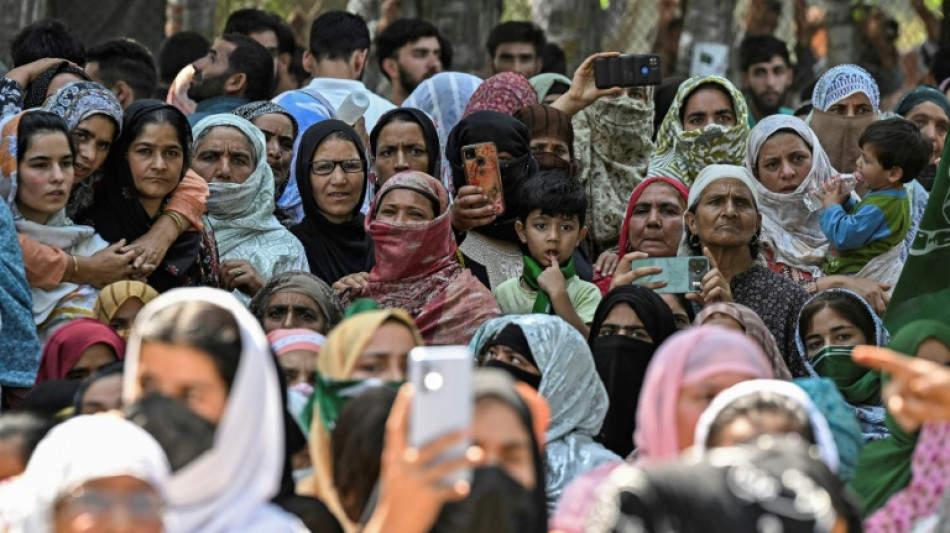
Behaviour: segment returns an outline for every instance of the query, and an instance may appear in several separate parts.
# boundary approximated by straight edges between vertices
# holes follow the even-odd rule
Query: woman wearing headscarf
[[[654,110],[652,88],[637,87],[629,90],[629,95],[601,98],[574,116],[575,137],[574,148],[580,169],[579,178],[588,192],[588,223],[595,256],[616,246],[619,238],[618,229],[622,225],[625,207],[634,189],[646,177],[654,147],[651,137],[652,131],[651,123]]]
[[[799,285],[757,263],[761,221],[756,183],[751,173],[744,167],[718,164],[708,166],[700,172],[691,188],[684,217],[686,225],[686,238],[681,255],[700,255],[707,249],[713,269],[705,279],[701,299],[708,305],[711,299],[735,302],[746,306],[756,312],[771,332],[792,375],[802,377],[807,375],[796,353],[795,331],[798,312],[807,297],[806,291]],[[719,296],[714,296],[716,289],[720,289]]]
[[[914,470],[912,463],[920,438],[919,428],[905,427],[900,419],[888,412],[885,423],[890,432],[890,437],[866,444],[860,457],[856,476],[851,486],[863,502],[865,515],[870,515],[885,505],[891,497],[907,487],[911,482]],[[896,333],[888,348],[902,354],[934,360],[939,363],[946,364],[946,359],[936,360],[930,353],[950,350],[950,326],[935,320],[918,320],[908,324]]]
[[[575,136],[570,116],[558,109],[549,105],[535,104],[517,110],[514,114],[516,118],[528,127],[531,137],[530,144],[533,156],[542,171],[558,168],[569,170],[572,174],[576,174],[576,166],[574,156],[574,146]]]
[[[308,269],[304,246],[273,215],[274,179],[267,161],[267,150],[264,137],[259,129],[240,117],[230,114],[215,114],[202,119],[194,127],[194,157],[191,167],[208,182],[210,193],[207,204],[210,221],[214,229],[221,265],[222,285],[229,290],[240,300],[246,303],[274,276],[286,271]],[[243,147],[236,139],[245,140]]]
[[[929,192],[933,184],[938,160],[942,155],[947,133],[950,128],[950,103],[944,93],[933,87],[927,86],[919,86],[904,95],[894,109],[897,114],[913,122],[927,139],[931,141],[934,147],[934,152],[932,162],[916,180]]]
[[[366,230],[374,242],[376,261],[365,287],[345,291],[341,297],[342,306],[347,307],[356,298],[372,298],[384,309],[403,309],[412,317],[428,345],[467,344],[483,322],[500,315],[499,307],[490,291],[459,263],[455,238],[452,231],[447,192],[435,178],[418,171],[404,171],[390,178],[378,192],[366,220]]]
[[[304,422],[310,425],[309,443],[314,475],[301,481],[298,486],[301,492],[314,495],[324,501],[347,531],[355,531],[356,525],[347,515],[334,487],[331,453],[331,436],[337,415],[347,400],[370,386],[379,385],[385,381],[400,382],[405,380],[405,365],[409,349],[425,344],[411,318],[402,310],[367,311],[346,319],[328,335],[317,360],[318,383],[311,400],[311,405],[303,414],[312,413],[311,417]]]
[[[422,111],[432,118],[437,130],[442,153],[441,168],[441,178],[453,197],[457,191],[453,190],[452,172],[444,154],[449,134],[462,118],[469,100],[474,92],[483,82],[481,78],[469,74],[456,72],[442,72],[422,82],[401,105],[405,108],[414,108]]]
[[[813,130],[827,154],[833,168],[843,173],[853,173],[856,167],[856,161],[860,152],[857,140],[868,125],[878,119],[880,100],[880,92],[877,84],[871,75],[861,67],[851,64],[843,64],[831,68],[820,77],[813,90],[812,97],[813,110],[806,120],[806,124]]]
[[[72,165],[74,154],[65,123],[60,117],[44,111],[27,111],[6,119],[0,128],[0,196],[9,208],[18,234],[40,243],[53,246],[73,256],[87,257],[106,247],[106,243],[91,226],[75,225],[66,215],[66,205],[74,178]],[[60,282],[47,290],[36,287],[32,288],[32,307],[35,326],[41,344],[60,326],[76,317],[90,316],[97,292],[91,285]]]
[[[618,456],[594,440],[602,425],[608,409],[607,393],[595,370],[589,347],[581,335],[571,326],[559,317],[546,315],[513,315],[490,320],[481,327],[469,346],[473,354],[480,355],[493,343],[496,336],[512,323],[521,330],[530,347],[540,375],[538,392],[549,403],[551,414],[550,425],[546,434],[545,468],[547,504],[549,511],[553,510],[565,487],[574,479],[602,464],[621,460]]]
[[[572,84],[572,80],[566,76],[559,73],[550,72],[536,75],[530,78],[529,81],[537,94],[537,98],[541,104],[548,105],[554,102],[560,96],[566,93],[570,88]]]
[[[296,181],[303,201],[304,219],[290,230],[304,244],[311,272],[330,285],[349,275],[370,272],[374,262],[373,243],[364,228],[364,215],[360,212],[368,187],[366,152],[356,131],[340,120],[324,120],[309,127],[299,141],[296,159]]]
[[[824,276],[822,268],[829,243],[818,223],[819,211],[810,211],[804,201],[805,195],[818,188],[820,184],[836,174],[814,131],[797,117],[785,115],[772,115],[761,120],[750,133],[745,164],[756,178],[756,187],[762,215],[761,251],[770,269],[798,282],[811,294],[835,287],[859,291],[875,302],[880,311],[884,309],[884,287],[868,279],[842,275]]]
[[[50,95],[65,84],[82,81],[92,81],[85,71],[69,62],[54,58],[44,58],[10,70],[0,81],[0,105],[2,105],[2,115],[15,114],[21,110],[42,106]]]
[[[127,339],[133,322],[140,310],[149,302],[159,295],[156,290],[143,282],[130,280],[124,280],[106,286],[100,291],[93,308],[94,318],[114,329],[123,339]]]
[[[86,258],[78,258],[73,265],[67,254],[55,248],[21,237],[28,278],[32,286],[48,289],[62,281],[67,281],[92,284],[98,287],[126,277],[133,273],[148,274],[154,269],[163,254],[188,227],[201,228],[208,188],[203,179],[195,175],[187,174],[180,185],[171,195],[163,213],[146,233],[125,247],[114,246]],[[123,110],[115,96],[102,85],[89,81],[80,81],[65,84],[46,100],[44,109],[65,118],[77,152],[74,167],[75,181],[67,207],[67,216],[76,220],[76,214],[92,206],[95,190],[102,179],[104,164],[112,145],[119,136],[123,119]],[[15,106],[4,108],[10,112],[21,109],[18,101]]]
[[[338,300],[329,285],[309,272],[299,271],[279,274],[271,279],[255,296],[249,305],[250,310],[258,320],[267,333],[277,329],[303,328],[310,329],[325,335],[343,319],[343,311]]]
[[[126,110],[122,134],[110,152],[106,165],[107,172],[96,191],[93,205],[77,216],[79,220],[92,223],[100,235],[109,242],[134,241],[148,232],[164,213],[171,196],[181,183],[187,171],[191,153],[191,130],[184,115],[174,107],[155,100],[138,100]],[[204,224],[204,230],[187,230],[177,238],[148,277],[148,283],[160,293],[175,287],[195,285],[218,286],[218,261],[216,245],[210,227]]]
[[[827,378],[796,378],[792,382],[807,393],[812,402],[826,420],[833,435],[838,453],[839,465],[836,475],[845,483],[850,483],[854,478],[860,452],[864,445],[861,427],[851,407],[849,406],[833,381]]]
[[[815,457],[813,449],[799,439],[777,439],[769,435],[744,445],[713,450],[707,456],[689,459],[677,464],[654,466],[641,470],[627,464],[613,471],[598,492],[584,531],[598,533],[622,530],[631,523],[642,531],[665,531],[674,525],[677,531],[723,533],[773,528],[777,531],[842,531],[857,533],[862,529],[857,509],[844,492],[839,481],[822,461]],[[763,487],[768,487],[768,496],[764,496]],[[800,505],[807,501],[816,505]]]
[[[36,380],[37,383],[61,379],[82,380],[93,374],[101,367],[124,358],[126,347],[125,341],[106,325],[92,318],[81,318],[72,321],[57,330],[45,344],[39,363]]]
[[[164,510],[168,490],[169,466],[163,450],[153,437],[133,423],[112,415],[76,417],[55,427],[37,446],[22,477],[7,485],[0,502],[0,530],[23,533],[44,533],[56,531],[109,530],[118,525],[142,533],[160,533],[168,527]],[[122,507],[120,519],[116,515],[116,506]]]
[[[880,373],[856,364],[848,358],[826,356],[819,359],[821,350],[829,346],[873,345],[883,347],[890,343],[891,338],[881,319],[870,304],[856,293],[843,289],[832,289],[813,296],[803,305],[799,314],[795,337],[798,352],[805,370],[811,378],[825,377],[833,381],[861,425],[863,440],[868,441],[886,438],[889,432],[885,424],[885,410],[882,403]]]
[[[747,104],[740,91],[729,80],[716,76],[697,77],[688,79],[680,85],[673,103],[668,110],[657,134],[656,146],[650,161],[647,177],[670,177],[678,179],[691,186],[697,178],[698,173],[710,164],[724,164],[741,165],[745,157],[747,136],[749,132]]]
[[[223,533],[260,531],[291,532],[306,531],[298,521],[269,502],[278,492],[285,455],[282,398],[277,370],[266,337],[255,319],[239,301],[223,291],[207,288],[189,288],[169,292],[152,301],[137,318],[129,341],[123,396],[125,405],[145,405],[156,398],[183,408],[199,425],[211,427],[211,439],[198,441],[205,448],[179,464],[168,486],[169,532]],[[191,387],[201,387],[202,394],[181,394]],[[182,445],[186,438],[164,443],[171,448]],[[179,455],[170,449],[169,456]]]
[[[632,285],[626,285],[612,289],[600,302],[591,325],[588,343],[592,352],[597,372],[607,391],[609,407],[597,439],[620,457],[627,457],[633,449],[632,436],[636,426],[635,415],[645,375],[654,354],[664,341],[677,331],[672,312],[669,307],[659,296],[649,289]]]
[[[466,106],[463,117],[466,117],[478,111],[495,111],[510,115],[520,108],[539,103],[537,94],[527,79],[521,74],[514,72],[501,72],[485,80],[473,93]]]
[[[702,309],[697,315],[694,320],[695,325],[717,324],[730,329],[735,329],[744,333],[754,340],[761,348],[769,361],[776,378],[780,380],[791,380],[792,377],[777,345],[773,336],[757,314],[746,306],[732,302],[716,302]]]
[[[382,115],[370,134],[370,151],[375,174],[374,191],[378,191],[391,177],[403,171],[411,170],[425,173],[437,179],[442,179],[441,165],[442,161],[441,143],[435,125],[426,113],[416,109],[403,107],[391,110]],[[448,184],[442,183],[447,188]]]
[[[693,447],[701,454],[715,448],[739,444],[764,434],[798,433],[807,443],[817,445],[822,460],[831,471],[837,473],[839,462],[838,450],[828,422],[804,390],[794,384],[784,381],[765,379],[757,379],[740,383],[717,394],[697,422]],[[792,426],[800,424],[804,426],[798,431],[790,427],[780,427],[784,423]],[[804,415],[804,420],[799,420],[798,412]],[[746,420],[744,425],[735,424],[741,420]],[[790,401],[791,405],[783,404],[782,400]],[[783,415],[788,420],[782,421]]]
[[[271,101],[262,100],[248,103],[235,109],[232,113],[246,120],[260,129],[264,136],[266,144],[267,164],[271,167],[275,184],[274,196],[275,210],[275,215],[283,224],[282,210],[276,207],[276,202],[282,195],[288,183],[294,151],[294,144],[299,132],[298,124],[295,118],[283,107]]]

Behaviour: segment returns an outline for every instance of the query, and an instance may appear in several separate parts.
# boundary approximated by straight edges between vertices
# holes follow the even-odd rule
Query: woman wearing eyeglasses
[[[330,284],[350,275],[369,272],[375,263],[373,243],[364,228],[364,216],[359,212],[367,189],[365,149],[357,133],[341,120],[324,120],[308,128],[300,139],[296,162],[296,181],[302,198],[305,218],[290,230],[304,244],[311,272]]]

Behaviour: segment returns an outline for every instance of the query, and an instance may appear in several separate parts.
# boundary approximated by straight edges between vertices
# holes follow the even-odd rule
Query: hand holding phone
[[[644,267],[660,267],[662,271],[656,274],[641,277],[634,282],[639,285],[655,282],[665,282],[665,286],[653,290],[658,293],[699,293],[702,289],[702,281],[704,277],[710,270],[710,263],[707,257],[701,256],[691,256],[689,257],[650,257],[634,260],[631,264],[632,269]]]
[[[613,57],[600,57],[594,60],[594,68],[595,86],[599,89],[607,89],[615,87],[629,87],[651,85],[659,85],[662,80],[659,55],[653,54],[646,54],[632,55],[627,54]]]

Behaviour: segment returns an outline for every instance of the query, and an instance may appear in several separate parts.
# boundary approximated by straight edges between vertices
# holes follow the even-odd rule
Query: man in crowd
[[[156,89],[158,78],[155,63],[151,53],[146,47],[132,39],[122,38],[105,41],[87,50],[86,73],[95,81],[110,89],[115,95],[124,109],[136,100],[152,97]]]
[[[489,55],[489,71],[493,74],[509,71],[519,72],[529,79],[542,71],[543,64],[542,55],[546,42],[544,32],[536,25],[530,22],[518,21],[512,21],[497,25],[490,33],[487,44]]]
[[[193,63],[195,73],[188,91],[188,96],[197,103],[196,111],[188,117],[192,125],[208,115],[230,112],[246,102],[266,99],[270,96],[274,72],[272,57],[263,45],[249,37],[234,33],[226,33],[214,45],[206,56]]]
[[[390,81],[392,88],[389,100],[399,106],[422,81],[450,67],[450,58],[446,55],[448,44],[433,24],[419,19],[400,19],[388,25],[376,38],[376,52],[381,73]]]
[[[784,106],[786,95],[793,81],[794,71],[791,65],[787,47],[784,42],[770,35],[755,35],[747,37],[742,41],[739,52],[742,84],[742,89],[748,102],[750,127],[766,116],[777,114],[793,114],[793,110]]]
[[[259,9],[248,8],[235,11],[228,18],[225,28],[223,33],[238,33],[252,38],[266,48],[273,58],[275,74],[273,96],[289,90],[297,89],[296,80],[290,75],[289,70],[295,49],[295,43],[293,34],[289,27],[278,16]]]

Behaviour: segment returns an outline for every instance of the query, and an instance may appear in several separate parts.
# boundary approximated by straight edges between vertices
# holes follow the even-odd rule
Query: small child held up
[[[887,252],[903,241],[911,226],[910,205],[904,185],[916,178],[929,162],[932,154],[932,145],[922,135],[914,124],[902,118],[892,118],[871,123],[859,138],[860,155],[857,161],[857,171],[868,190],[864,197],[849,213],[843,205],[850,195],[842,192],[840,180],[827,179],[816,193],[821,200],[824,208],[819,218],[820,227],[831,244],[824,265],[826,274],[856,274],[874,258]]]
[[[504,314],[550,313],[558,315],[577,329],[587,338],[590,324],[602,296],[596,285],[579,279],[576,274],[572,256],[575,249],[587,235],[588,228],[585,224],[587,197],[582,185],[564,174],[532,178],[525,186],[515,227],[522,245],[524,267],[522,276],[505,281],[495,289],[494,294]]]

